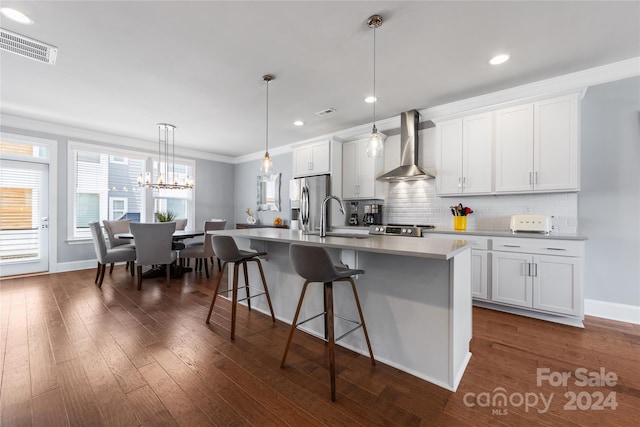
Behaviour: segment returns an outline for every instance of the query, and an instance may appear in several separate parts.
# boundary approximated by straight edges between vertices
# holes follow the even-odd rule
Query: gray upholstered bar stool
[[[331,400],[335,402],[335,342],[361,327],[368,347],[372,365],[376,365],[356,288],[352,276],[359,274],[364,274],[364,270],[342,268],[334,265],[328,253],[324,248],[297,244],[290,244],[290,256],[294,269],[305,281],[291,327],[281,364],[281,368],[285,367],[286,358],[291,344],[294,331],[300,325],[318,317],[324,315],[325,339],[328,343],[330,379],[331,383]],[[333,282],[348,281],[351,285],[360,319],[359,322],[335,315],[357,325],[336,339],[334,335],[333,288]],[[324,312],[299,322],[297,322],[308,284],[312,282],[320,282],[324,284]]]
[[[229,262],[234,263],[233,282],[232,290],[222,292],[232,292],[232,309],[231,332],[231,339],[235,339],[235,327],[237,302],[246,300],[249,310],[251,310],[251,299],[262,295],[266,296],[273,322],[275,322],[275,317],[271,302],[267,285],[261,263],[257,256],[266,255],[266,252],[254,252],[239,250],[233,238],[229,236],[218,236],[216,235],[212,237],[213,248],[217,257],[223,261],[223,265],[216,285],[215,290],[206,322],[209,323],[213,308],[215,303],[223,273]],[[251,295],[248,280],[248,272],[247,263],[252,262],[257,263],[262,281],[263,287],[263,292]],[[243,268],[244,278],[246,294],[245,298],[238,300],[238,271],[241,264]]]

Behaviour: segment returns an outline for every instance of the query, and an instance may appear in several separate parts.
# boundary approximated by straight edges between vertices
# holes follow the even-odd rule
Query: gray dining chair
[[[167,222],[163,223],[130,223],[130,229],[135,241],[136,263],[138,278],[138,290],[141,290],[142,282],[142,266],[163,265],[166,271],[166,281],[167,287],[170,286],[171,265],[177,260],[176,252],[172,250],[173,234],[176,228],[175,222]]]
[[[208,260],[211,260],[213,269],[213,258],[215,254],[212,243],[212,236],[206,233],[209,231],[225,229],[226,224],[226,220],[220,221],[204,221],[204,230],[205,234],[203,243],[198,245],[191,245],[181,251],[180,256],[181,260],[195,258],[196,262],[194,267],[194,271],[202,270],[203,263],[207,279],[209,277]],[[221,269],[221,265],[219,257],[218,259],[218,265],[220,271]]]
[[[126,246],[111,248],[112,249],[107,248],[106,240],[99,222],[91,222],[89,226],[91,233],[98,263],[97,268],[96,277],[94,281],[100,287],[102,286],[107,264],[112,264],[116,262],[133,262],[136,258],[136,253],[135,249]],[[134,270],[132,266],[131,271],[131,275],[134,276]]]
[[[122,233],[130,233],[129,225],[131,221],[129,220],[117,220],[111,221],[107,220],[103,220],[103,224],[109,238],[109,247],[112,249],[118,247],[127,247],[135,250],[135,245],[132,239],[126,239],[116,238],[115,235]],[[126,264],[126,268],[134,268],[133,262]],[[115,264],[111,263],[109,273],[111,275]]]
[[[179,230],[185,230],[186,228],[188,219],[184,218],[185,219],[175,219],[176,228],[174,229]]]

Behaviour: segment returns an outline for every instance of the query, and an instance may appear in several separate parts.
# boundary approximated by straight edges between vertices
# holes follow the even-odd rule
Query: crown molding
[[[1,113],[1,119],[0,123],[5,127],[21,129],[49,134],[59,140],[75,140],[79,142],[86,142],[103,143],[108,145],[125,147],[129,149],[153,153],[157,151],[158,142],[138,139],[81,128],[5,113]],[[234,163],[234,158],[182,147],[181,146],[179,156],[185,158],[211,160],[226,163]]]
[[[503,108],[518,103],[534,101],[545,98],[578,92],[584,94],[589,86],[610,82],[640,75],[640,56],[630,59],[568,74],[531,83],[454,102],[424,109],[419,111],[424,118],[429,118],[434,121],[440,121],[450,119],[462,114],[478,112],[496,107]]]

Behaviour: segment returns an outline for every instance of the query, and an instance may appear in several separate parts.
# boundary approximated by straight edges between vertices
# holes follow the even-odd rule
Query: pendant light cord
[[[377,100],[376,93],[376,28],[374,25],[373,30],[373,85],[373,95],[374,99],[373,106],[373,125],[375,129],[376,115],[376,104]]]
[[[266,151],[265,155],[268,155],[268,133],[269,113],[269,80],[267,80],[266,83],[266,126],[265,143]]]

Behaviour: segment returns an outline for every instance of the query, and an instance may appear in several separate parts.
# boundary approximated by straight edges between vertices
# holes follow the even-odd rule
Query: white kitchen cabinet
[[[472,298],[477,299],[488,300],[488,261],[487,252],[489,241],[487,237],[469,235],[426,233],[425,237],[430,238],[437,238],[449,240],[469,240],[475,242],[471,252],[471,278]]]
[[[473,248],[471,254],[472,264],[471,268],[472,282],[471,284],[472,288],[472,298],[487,300],[488,296],[488,275],[487,270],[488,266],[487,259],[487,250],[480,250]]]
[[[530,308],[533,307],[532,300],[532,279],[529,275],[528,265],[531,261],[531,256],[526,254],[493,252],[492,257],[492,301]]]
[[[344,143],[342,149],[342,174],[343,182],[342,195],[343,199],[373,199],[382,197],[382,183],[375,178],[383,172],[383,159],[381,156],[372,158],[368,157],[366,151],[368,140],[358,140]]]
[[[496,111],[495,183],[495,193],[502,193],[568,191],[579,191],[578,114],[578,95],[575,94],[503,109]]]
[[[451,120],[437,124],[439,148],[438,173],[436,178],[438,195],[483,194],[488,194],[492,193],[493,135],[493,113],[489,112]]]
[[[293,152],[293,173],[294,177],[298,177],[322,174],[327,174],[331,172],[331,141],[324,140],[294,147]]]
[[[582,286],[582,265],[584,246],[583,242],[570,242],[542,239],[515,239],[494,239],[492,255],[491,301],[501,303],[554,313],[581,317],[583,313]]]

